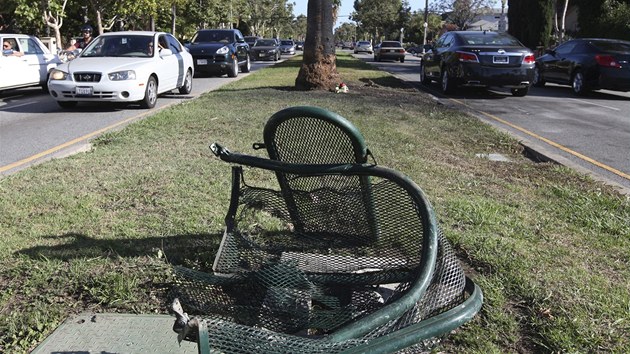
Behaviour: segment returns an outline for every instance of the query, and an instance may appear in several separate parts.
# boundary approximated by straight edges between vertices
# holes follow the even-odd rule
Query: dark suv
[[[236,77],[240,71],[245,73],[250,71],[249,45],[245,41],[244,37],[240,31],[236,29],[205,29],[199,31],[193,36],[192,40],[187,46],[194,61],[195,73],[216,74],[214,73],[226,74],[230,77]]]

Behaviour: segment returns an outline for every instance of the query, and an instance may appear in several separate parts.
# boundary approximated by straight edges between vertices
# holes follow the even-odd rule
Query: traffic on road
[[[444,95],[442,81],[422,83],[422,54],[404,53],[405,60],[389,60],[382,56],[378,62],[369,51],[358,51],[354,56],[389,72],[434,96],[443,104],[468,112],[516,137],[539,158],[552,160],[586,172],[626,191],[630,191],[630,93],[621,91],[597,90],[575,96],[574,87],[548,82],[544,88],[531,84],[525,97],[515,97],[510,88],[480,87],[461,87]],[[124,104],[89,102],[72,109],[61,109],[40,82],[25,88],[0,91],[0,174],[9,174],[46,159],[63,156],[79,149],[87,148],[90,139],[106,131],[124,126],[151,113],[146,107],[146,94],[135,104]],[[270,61],[236,61],[222,77],[194,75],[194,85],[182,85],[187,77],[178,74],[179,89],[162,93],[154,103],[157,110],[192,98],[236,79],[234,67],[239,66],[240,77],[276,62],[275,57]],[[201,64],[198,57],[194,67],[195,73]],[[157,40],[153,44],[159,47],[163,44]],[[115,79],[123,78],[124,74],[118,73]],[[355,48],[345,48],[348,52],[353,53]],[[171,49],[169,54],[176,58]]]
[[[630,92],[603,90],[592,91],[587,95],[576,95],[571,87],[549,83],[543,88],[531,86],[526,97],[513,96],[510,88],[492,88],[461,87],[455,92],[447,95],[443,93],[440,81],[427,84],[421,84],[421,58],[407,53],[405,63],[390,61],[375,62],[371,56],[363,53],[354,56],[393,74],[401,79],[430,94],[445,105],[468,112],[501,130],[508,132],[522,142],[526,150],[533,158],[545,161],[550,160],[571,167],[619,188],[623,193],[630,194]]]

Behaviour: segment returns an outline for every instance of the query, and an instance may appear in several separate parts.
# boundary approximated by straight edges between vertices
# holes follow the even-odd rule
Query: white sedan
[[[58,66],[51,74],[48,83],[49,92],[62,108],[71,108],[79,102],[138,102],[145,108],[154,108],[158,95],[176,89],[182,94],[189,94],[192,90],[192,80],[194,73],[193,59],[183,45],[172,35],[164,32],[128,31],[102,34],[96,38],[73,60]]]
[[[51,70],[61,63],[60,59],[56,54],[52,54],[49,50],[37,37],[21,34],[10,34],[0,33],[0,42],[3,46],[3,51],[0,55],[0,90],[10,89],[34,86],[41,86],[46,90],[48,77]]]

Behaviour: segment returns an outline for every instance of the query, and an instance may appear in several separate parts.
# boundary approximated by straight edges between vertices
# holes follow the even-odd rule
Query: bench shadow
[[[211,262],[217,250],[223,233],[184,234],[180,235],[147,237],[135,239],[99,239],[76,233],[69,233],[61,235],[54,235],[44,236],[44,242],[54,239],[55,245],[41,245],[28,248],[15,252],[15,255],[24,255],[34,259],[40,259],[44,257],[48,259],[56,259],[66,261],[74,259],[95,258],[127,258],[147,256],[157,256],[160,252],[173,264],[181,264],[185,261],[188,262],[197,260],[205,262]]]

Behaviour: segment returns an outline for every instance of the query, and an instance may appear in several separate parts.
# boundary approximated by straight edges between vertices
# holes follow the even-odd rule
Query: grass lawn
[[[630,352],[630,200],[606,186],[558,165],[528,161],[517,141],[470,116],[440,106],[423,93],[410,88],[389,75],[346,55],[338,56],[338,70],[351,91],[346,94],[295,91],[292,87],[300,65],[298,58],[267,68],[193,100],[164,110],[121,131],[109,133],[95,140],[91,151],[32,167],[0,180],[0,352],[19,353],[34,348],[70,314],[87,311],[146,313],[166,313],[165,295],[170,286],[168,264],[179,264],[206,269],[212,261],[221,236],[229,198],[230,166],[214,157],[207,146],[216,140],[233,151],[262,154],[251,149],[252,142],[262,142],[262,129],[268,117],[282,108],[299,105],[319,106],[341,114],[359,128],[379,164],[397,169],[411,177],[427,193],[447,238],[452,242],[469,275],[484,291],[485,301],[479,316],[444,340],[438,349],[450,352],[500,353],[521,352]],[[511,162],[495,162],[475,156],[497,152],[510,158]]]

